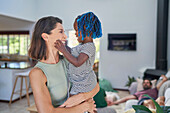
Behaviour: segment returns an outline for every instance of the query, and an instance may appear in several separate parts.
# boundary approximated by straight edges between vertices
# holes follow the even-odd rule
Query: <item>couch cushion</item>
[[[137,105],[138,101],[137,99],[132,99],[127,101],[126,102],[125,107],[125,111],[130,110],[128,109],[132,109],[132,105]]]
[[[166,106],[170,106],[170,88],[168,88],[167,90],[166,88],[165,95],[165,104]]]
[[[111,84],[108,80],[100,78],[99,79],[99,83],[100,87],[106,91],[117,92],[117,91],[113,89]]]

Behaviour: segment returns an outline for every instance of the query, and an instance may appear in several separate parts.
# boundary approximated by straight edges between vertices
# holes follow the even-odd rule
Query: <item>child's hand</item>
[[[67,50],[66,49],[64,45],[61,40],[56,40],[55,44],[54,42],[56,48],[62,53],[63,53]]]
[[[110,106],[114,104],[112,101],[105,101],[107,102],[107,106]]]

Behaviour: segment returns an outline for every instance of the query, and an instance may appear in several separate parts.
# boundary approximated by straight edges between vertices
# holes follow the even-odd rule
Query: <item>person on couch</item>
[[[152,108],[153,105],[151,104],[153,104],[149,98],[142,96],[145,94],[147,94],[154,99],[157,99],[158,95],[158,91],[164,82],[167,81],[167,77],[165,75],[161,75],[162,79],[163,78],[161,82],[159,83],[158,84],[155,88],[152,88],[152,84],[150,80],[148,79],[144,79],[142,85],[144,89],[144,90],[136,92],[135,94],[127,96],[114,102],[113,101],[113,105],[122,103],[128,101],[126,100],[134,99],[138,99],[138,105],[144,105],[150,108]],[[162,101],[163,98],[164,97],[160,97]],[[160,100],[159,97],[158,100]]]

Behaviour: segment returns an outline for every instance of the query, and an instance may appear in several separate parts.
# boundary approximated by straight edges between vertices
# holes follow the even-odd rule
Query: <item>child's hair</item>
[[[80,31],[82,35],[82,39],[83,41],[86,36],[89,36],[87,37],[92,36],[90,37],[94,39],[96,38],[100,38],[102,36],[102,32],[101,23],[97,16],[92,12],[88,12],[88,13],[83,14],[80,16],[79,16],[76,18],[78,30],[78,36],[80,36]]]

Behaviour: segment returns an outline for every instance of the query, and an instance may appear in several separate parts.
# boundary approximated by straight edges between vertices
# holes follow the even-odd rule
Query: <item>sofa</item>
[[[163,84],[160,88],[158,94],[158,96],[165,96],[165,106],[170,106],[170,77],[167,78],[169,79],[165,82]],[[125,105],[125,111],[129,111],[127,110],[132,109],[132,105],[137,105],[138,101],[137,99],[130,99],[132,100],[128,100]],[[129,88],[129,90],[130,94],[134,94],[137,90],[137,82],[133,82]],[[161,81],[162,80],[158,80],[157,83]],[[170,71],[168,72],[169,74],[170,72]]]

